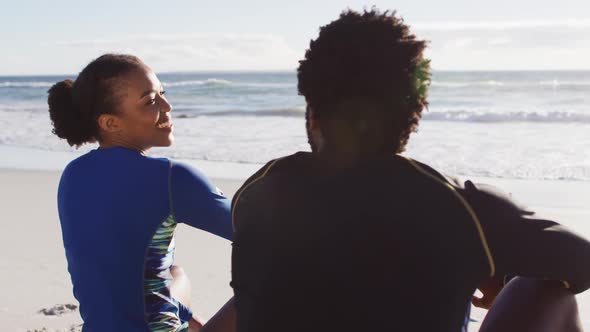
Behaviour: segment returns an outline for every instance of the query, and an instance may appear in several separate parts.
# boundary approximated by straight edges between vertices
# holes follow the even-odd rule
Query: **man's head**
[[[388,12],[382,13],[374,8],[369,11],[359,12],[348,10],[341,14],[340,18],[321,28],[318,38],[312,41],[298,69],[298,93],[306,98],[307,106],[306,113],[308,136],[313,151],[317,151],[321,146],[339,150],[353,150],[355,154],[365,155],[402,152],[412,132],[416,130],[423,108],[427,105],[426,96],[430,78],[430,62],[422,57],[427,42],[415,38],[401,19]]]

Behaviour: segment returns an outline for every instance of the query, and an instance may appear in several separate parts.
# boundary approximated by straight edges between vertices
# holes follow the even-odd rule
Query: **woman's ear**
[[[101,114],[98,119],[98,125],[100,130],[111,133],[120,131],[121,128],[119,119],[115,116],[111,114]]]

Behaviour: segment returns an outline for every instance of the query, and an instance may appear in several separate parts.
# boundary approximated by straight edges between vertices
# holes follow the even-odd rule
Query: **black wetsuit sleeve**
[[[468,180],[460,191],[475,211],[482,225],[496,269],[496,277],[501,278],[505,275],[512,275],[537,278],[542,279],[563,281],[566,286],[576,293],[582,292],[590,287],[590,242],[559,224],[553,221],[541,218],[534,213],[526,210],[515,203],[509,196],[498,191],[492,187],[483,185],[475,185]]]
[[[235,210],[238,202],[242,196],[243,192],[249,187],[257,181],[263,178],[270,170],[274,166],[278,159],[274,159],[276,160],[272,160],[266,164],[260,169],[246,180],[241,187],[237,190],[232,199],[231,205],[232,219],[234,215],[234,210]]]

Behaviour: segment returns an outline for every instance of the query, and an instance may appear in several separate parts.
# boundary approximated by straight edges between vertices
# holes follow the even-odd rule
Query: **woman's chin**
[[[174,136],[171,135],[167,137],[166,138],[159,141],[153,146],[156,147],[170,147],[174,142],[175,141]]]
[[[174,137],[172,136],[170,136],[168,140],[161,146],[166,147],[171,147],[169,146],[173,145],[174,141]]]

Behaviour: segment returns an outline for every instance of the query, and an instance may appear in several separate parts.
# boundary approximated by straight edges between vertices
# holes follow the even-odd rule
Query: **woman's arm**
[[[185,223],[192,226],[219,236],[231,240],[233,232],[231,222],[230,202],[219,189],[214,186],[206,177],[196,170],[186,165],[172,162],[170,170],[169,179],[170,209],[177,222]]]

